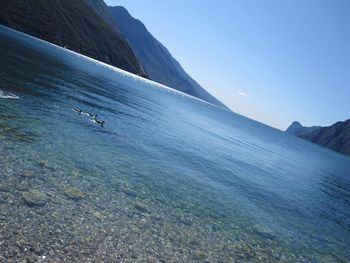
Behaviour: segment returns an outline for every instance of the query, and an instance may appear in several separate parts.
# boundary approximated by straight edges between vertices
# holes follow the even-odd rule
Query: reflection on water
[[[1,27],[0,32],[0,85],[2,92],[19,96],[18,100],[0,99],[0,262],[50,260],[54,262],[263,262],[349,262],[350,159],[280,132],[235,114],[129,76],[63,50],[30,39]],[[93,123],[90,117],[73,112],[72,108],[79,108],[106,121],[105,129]]]

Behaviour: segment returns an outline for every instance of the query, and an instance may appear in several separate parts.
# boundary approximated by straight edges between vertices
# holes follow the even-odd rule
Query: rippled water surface
[[[37,262],[310,262],[350,262],[350,158],[335,153],[240,116],[139,78],[57,47],[0,27],[0,262]],[[84,112],[98,115],[97,120],[105,120],[105,126],[101,127],[88,115],[75,113],[72,108],[79,108]]]

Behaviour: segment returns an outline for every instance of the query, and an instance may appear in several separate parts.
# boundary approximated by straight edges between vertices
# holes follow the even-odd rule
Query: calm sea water
[[[350,158],[322,148],[231,112],[219,108],[71,52],[0,26],[0,262],[20,262],[25,259],[46,262],[287,262],[350,262]],[[102,129],[89,115],[75,113],[72,108],[78,108],[87,113],[98,114],[98,119],[107,121]]]

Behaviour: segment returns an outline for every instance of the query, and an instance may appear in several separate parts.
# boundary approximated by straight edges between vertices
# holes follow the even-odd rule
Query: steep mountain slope
[[[221,107],[227,107],[210,94],[188,75],[177,61],[172,56],[168,50],[156,39],[150,34],[142,22],[132,17],[124,7],[110,7],[110,12],[115,19],[122,33],[128,40],[145,69],[148,76],[153,80],[183,92],[206,101],[217,105]]]
[[[105,22],[119,34],[121,34],[120,30],[115,20],[110,13],[108,6],[106,5],[104,1],[88,0],[82,0],[93,9]]]
[[[120,33],[109,14],[105,13],[107,8],[102,0],[59,0],[55,1],[47,0],[18,0],[14,1],[0,0],[0,23],[26,33],[61,46],[66,46],[70,49],[99,60],[113,65],[133,73],[137,73],[141,75],[145,74],[138,60],[130,46]],[[100,8],[95,9],[91,7],[92,3]],[[109,16],[111,21],[107,22]]]
[[[345,154],[350,155],[350,118],[349,120],[338,122],[328,127],[304,127],[302,126],[296,129],[296,123],[293,121],[292,125],[285,131],[298,136],[309,141],[331,149],[339,152]]]

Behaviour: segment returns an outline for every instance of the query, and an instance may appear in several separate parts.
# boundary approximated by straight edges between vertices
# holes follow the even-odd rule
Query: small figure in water
[[[100,121],[96,119],[93,120],[93,121],[98,124],[100,124],[100,125],[102,128],[105,122],[106,121]]]
[[[102,128],[103,126],[105,122],[106,121],[101,121],[97,120],[97,116],[99,115],[92,115],[94,116],[93,121],[96,123],[101,125]]]
[[[82,110],[77,108],[72,109],[80,115],[83,114],[83,115],[87,115],[91,117],[92,117],[92,121],[98,124],[102,127],[104,126],[105,121],[103,121],[97,120],[97,116],[99,115],[95,114],[94,114],[82,112]]]
[[[79,109],[75,108],[73,110],[78,113],[81,114],[83,112]]]
[[[105,122],[106,121],[101,121],[95,120],[96,123],[100,124],[101,127],[103,127],[103,126]]]

